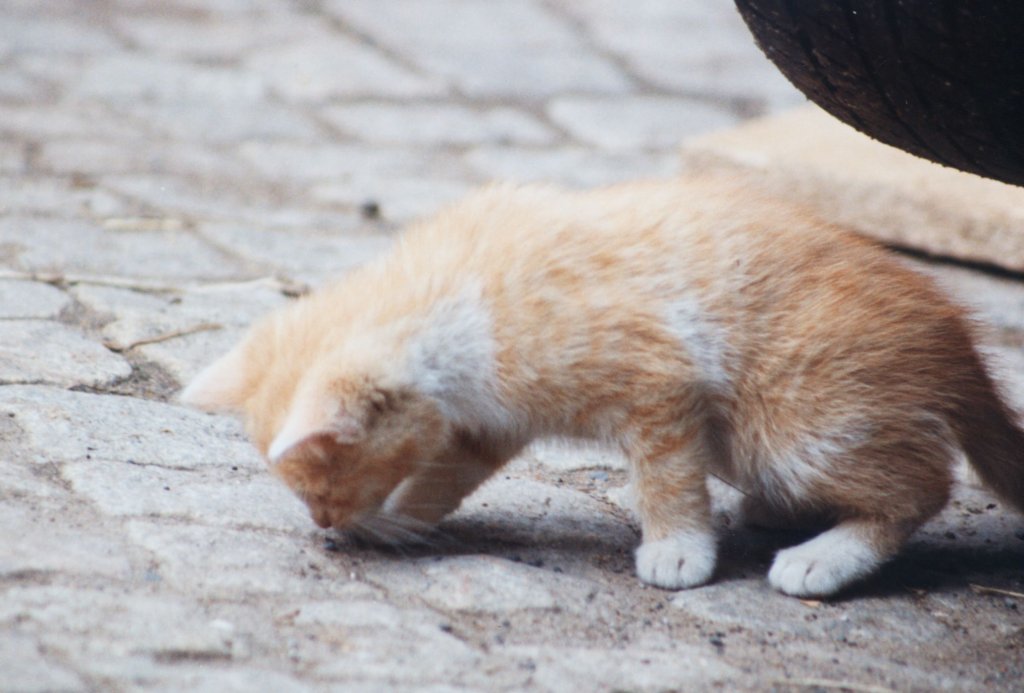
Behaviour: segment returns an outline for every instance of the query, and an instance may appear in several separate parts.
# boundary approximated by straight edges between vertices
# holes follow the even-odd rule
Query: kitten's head
[[[235,412],[243,415],[248,433],[273,470],[308,505],[314,521],[322,527],[345,528],[376,512],[399,483],[422,465],[431,463],[446,445],[450,428],[434,400],[401,383],[394,354],[371,340],[348,341],[340,348],[323,348],[324,340],[311,338],[296,311],[286,311],[256,326],[241,343],[202,372],[181,394],[182,401],[207,410]]]

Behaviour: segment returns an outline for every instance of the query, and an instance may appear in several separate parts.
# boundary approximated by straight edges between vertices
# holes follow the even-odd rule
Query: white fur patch
[[[508,424],[509,414],[497,397],[496,345],[493,333],[493,319],[483,300],[478,286],[471,286],[459,295],[439,301],[432,309],[423,328],[414,335],[408,349],[408,366],[412,380],[426,393],[439,401],[446,416],[456,423],[469,426],[504,429]]]
[[[785,450],[765,451],[765,457],[759,464],[757,484],[759,492],[783,506],[793,500],[805,497],[814,484],[829,475],[838,458],[870,441],[870,427],[865,421],[858,421],[851,417],[841,425],[834,426],[832,430],[804,435]]]
[[[855,528],[848,525],[839,525],[800,545],[782,550],[778,553],[768,574],[768,580],[773,587],[789,595],[803,597],[831,595],[854,582],[863,578],[875,571],[883,559]]]
[[[664,314],[668,331],[679,340],[703,380],[718,386],[727,386],[730,381],[727,368],[727,354],[729,350],[728,336],[720,325],[715,324],[713,317],[709,315],[695,295],[685,294],[676,298],[669,303]]]
[[[717,545],[713,532],[679,532],[662,540],[645,542],[636,550],[636,575],[645,583],[668,589],[677,589],[693,587],[706,583],[711,579],[715,568],[717,553]]]

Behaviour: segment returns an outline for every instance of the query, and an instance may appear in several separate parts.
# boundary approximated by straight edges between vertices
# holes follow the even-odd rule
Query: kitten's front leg
[[[642,526],[642,542],[636,553],[636,572],[641,581],[663,588],[676,589],[693,587],[709,582],[714,572],[717,556],[717,543],[711,520],[711,510],[705,475],[707,452],[699,429],[688,436],[666,435],[645,439],[639,450],[631,455],[634,469],[636,502]]]
[[[414,523],[425,527],[435,525],[447,515],[457,509],[463,499],[474,490],[512,456],[498,448],[464,435],[440,457],[425,463],[415,472],[401,483],[389,497],[381,510],[382,514],[399,518],[409,518]]]

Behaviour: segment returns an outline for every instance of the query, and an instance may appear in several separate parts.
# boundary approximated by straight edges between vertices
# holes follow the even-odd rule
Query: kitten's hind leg
[[[834,527],[799,545],[778,551],[768,575],[769,584],[782,592],[797,597],[819,597],[832,595],[873,573],[899,550],[911,533],[934,513],[928,512],[911,519],[904,520],[855,518],[842,521]]]
[[[782,550],[776,556],[768,575],[769,582],[775,588],[789,595],[800,597],[824,596],[831,595],[874,572],[890,555],[875,539],[879,528],[863,522],[847,521],[797,546]]]
[[[928,441],[903,444],[897,455],[883,437],[872,449],[860,451],[860,455],[834,468],[833,474],[810,494],[824,504],[841,509],[837,525],[804,543],[778,552],[768,575],[769,584],[787,594],[804,597],[832,595],[875,572],[882,564],[895,555],[914,531],[946,505],[951,485],[949,460],[936,452],[936,446]]]

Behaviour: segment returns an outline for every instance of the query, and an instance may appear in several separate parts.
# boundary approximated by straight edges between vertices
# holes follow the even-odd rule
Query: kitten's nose
[[[331,527],[331,521],[329,513],[327,509],[310,506],[311,517],[318,526],[325,529]]]

